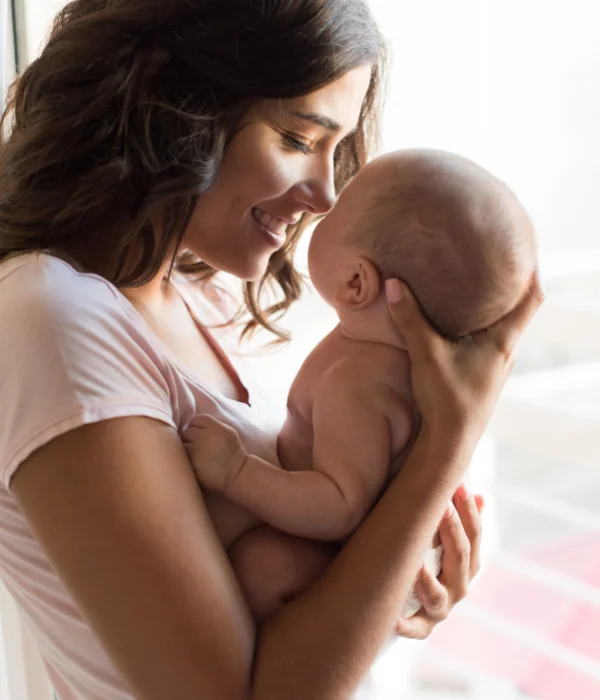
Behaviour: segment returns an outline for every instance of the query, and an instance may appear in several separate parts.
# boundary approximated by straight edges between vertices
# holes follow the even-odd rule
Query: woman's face
[[[250,109],[228,147],[213,188],[200,197],[183,239],[183,244],[210,266],[246,280],[260,279],[265,273],[270,256],[285,243],[287,226],[296,223],[305,212],[318,215],[328,212],[335,203],[334,176],[334,154],[339,143],[356,128],[371,76],[370,67],[362,67],[351,71],[336,81],[304,97],[282,100],[263,100]]]

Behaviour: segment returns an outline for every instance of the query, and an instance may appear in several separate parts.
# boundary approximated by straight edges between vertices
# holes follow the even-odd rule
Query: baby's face
[[[358,173],[342,191],[334,207],[314,230],[308,250],[308,263],[311,280],[316,290],[328,304],[332,304],[335,290],[346,278],[360,252],[348,243],[346,235],[353,223],[363,216],[373,193],[372,165],[370,163]]]
[[[345,199],[343,193],[331,211],[316,227],[312,235],[308,251],[308,265],[310,277],[315,289],[329,304],[333,304],[333,296],[335,291],[340,259],[345,254],[343,236],[345,216]]]

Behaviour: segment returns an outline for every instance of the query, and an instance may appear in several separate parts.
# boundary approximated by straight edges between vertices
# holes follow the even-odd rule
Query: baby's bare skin
[[[366,409],[376,411],[389,422],[389,444],[387,449],[369,446],[377,455],[386,454],[385,466],[373,479],[383,483],[398,472],[417,423],[410,384],[410,366],[407,353],[403,350],[383,343],[367,343],[345,337],[342,328],[338,326],[317,345],[304,362],[291,387],[288,397],[288,414],[278,439],[278,455],[282,465],[287,471],[303,471],[313,469],[315,442],[315,403],[317,412],[324,399],[323,392],[336,388],[340,395],[349,390],[360,396]],[[357,419],[352,407],[343,401],[326,397],[328,414],[325,419],[331,432],[329,437],[324,436],[320,454],[327,458],[327,443],[339,435],[348,440],[348,447],[354,450],[356,438],[343,432],[350,425],[356,426]],[[384,463],[378,460],[376,465],[364,465],[365,473]]]

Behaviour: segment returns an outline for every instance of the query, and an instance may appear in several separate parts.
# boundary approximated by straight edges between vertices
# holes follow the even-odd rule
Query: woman
[[[246,280],[246,307],[256,324],[275,330],[271,319],[299,296],[299,279],[291,261],[294,247],[307,222],[331,209],[336,193],[366,160],[377,115],[382,49],[381,39],[362,0],[75,0],[60,14],[46,48],[15,86],[7,114],[13,124],[0,155],[0,462],[0,573],[34,633],[60,700],[339,698],[354,692],[393,626],[397,609],[409,590],[421,553],[438,525],[445,548],[444,572],[439,583],[422,572],[418,587],[425,609],[414,619],[399,622],[399,634],[423,638],[462,596],[478,567],[479,521],[477,501],[460,488],[448,508],[510,367],[514,344],[540,301],[536,283],[518,309],[489,334],[466,346],[450,346],[426,326],[410,293],[397,280],[389,283],[390,313],[407,340],[423,427],[406,467],[319,582],[256,631],[224,551],[244,527],[244,514],[198,490],[179,437],[195,412],[211,412],[250,434],[259,455],[273,449],[274,440],[255,428],[261,417],[226,353],[205,326],[218,316],[221,297],[207,279],[217,269]],[[259,291],[272,282],[281,287],[283,302],[265,310]]]

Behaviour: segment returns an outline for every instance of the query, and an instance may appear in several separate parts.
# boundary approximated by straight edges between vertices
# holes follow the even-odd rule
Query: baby
[[[263,526],[240,537],[231,560],[257,620],[268,618],[283,602],[297,595],[321,573],[336,548],[311,550],[300,538],[340,543],[357,528],[406,459],[420,427],[411,389],[409,356],[389,314],[384,293],[384,280],[399,277],[412,289],[431,324],[446,338],[459,342],[493,325],[517,305],[526,292],[536,265],[536,249],[531,221],[513,193],[504,184],[472,162],[450,153],[427,150],[405,150],[382,156],[364,167],[342,192],[334,209],[315,229],[309,249],[309,272],[316,291],[336,310],[340,323],[308,356],[289,391],[287,419],[278,437],[279,466],[247,454],[235,430],[207,416],[198,416],[185,439],[191,460],[201,484],[251,512],[271,527],[297,537],[286,538]],[[403,610],[405,617],[415,613],[420,605],[413,593]],[[429,553],[429,567],[440,573],[439,547]]]

